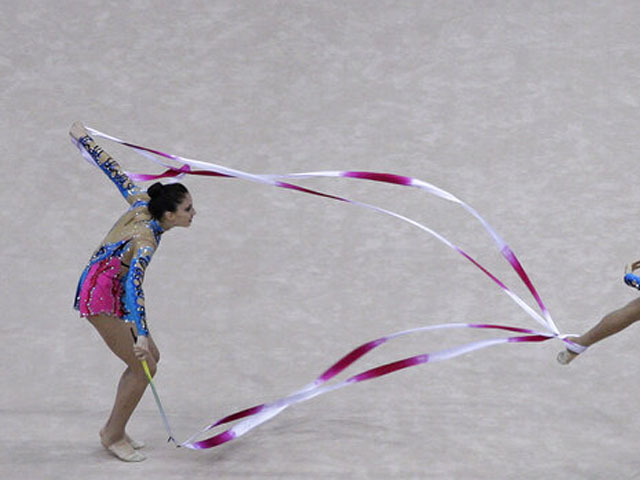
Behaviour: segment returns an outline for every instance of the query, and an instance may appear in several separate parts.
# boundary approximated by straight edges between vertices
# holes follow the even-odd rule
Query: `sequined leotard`
[[[158,221],[153,219],[148,209],[149,196],[133,183],[115,160],[108,155],[90,136],[86,135],[78,140],[79,147],[85,149],[93,160],[116,186],[130,205],[129,210],[121,216],[91,258],[79,280],[74,307],[79,310],[82,317],[103,314],[113,315],[126,321],[135,323],[138,335],[148,335],[148,331],[142,285],[146,268],[158,246],[163,231]]]

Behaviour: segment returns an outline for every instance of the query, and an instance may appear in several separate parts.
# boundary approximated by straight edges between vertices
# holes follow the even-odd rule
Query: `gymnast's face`
[[[194,210],[192,199],[188,192],[183,199],[178,205],[175,212],[165,212],[163,219],[168,228],[172,228],[173,226],[188,227],[191,225],[192,220],[196,213],[195,208]]]

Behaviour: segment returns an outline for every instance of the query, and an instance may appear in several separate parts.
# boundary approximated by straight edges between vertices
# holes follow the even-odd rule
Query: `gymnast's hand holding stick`
[[[150,350],[148,337],[144,336],[139,336],[141,337],[134,338],[135,343],[134,346],[134,354],[140,361],[153,362],[155,363],[153,358],[150,353]]]

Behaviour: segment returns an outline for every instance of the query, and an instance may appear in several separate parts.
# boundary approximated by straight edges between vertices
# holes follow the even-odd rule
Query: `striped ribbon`
[[[291,405],[297,404],[326,393],[368,380],[378,378],[409,367],[446,360],[477,350],[498,344],[522,342],[541,342],[554,338],[553,334],[493,324],[443,324],[416,328],[400,332],[365,343],[350,352],[330,367],[312,382],[301,389],[272,403],[259,405],[231,414],[209,425],[180,445],[192,449],[208,449],[230,441],[244,434],[275,416]],[[385,364],[359,373],[331,386],[326,383],[372,350],[398,337],[422,331],[452,328],[498,329],[523,333],[524,335],[502,338],[497,338],[474,342],[453,348],[436,352],[421,354]],[[195,439],[214,428],[240,419],[244,419],[225,431],[200,441]]]
[[[472,207],[449,192],[420,179],[389,173],[354,171],[325,171],[283,174],[254,174],[211,163],[191,159],[130,143],[91,128],[86,128],[92,135],[110,140],[130,148],[167,169],[161,174],[128,174],[133,181],[149,181],[163,178],[178,179],[188,175],[195,175],[236,178],[322,197],[370,209],[402,220],[428,233],[465,258],[492,280],[506,294],[531,317],[543,327],[544,332],[502,325],[457,323],[425,326],[399,332],[368,342],[351,351],[309,384],[297,391],[274,402],[258,405],[226,416],[209,425],[178,446],[194,449],[205,449],[220,445],[240,436],[277,415],[289,406],[308,400],[322,394],[364,381],[380,377],[409,367],[446,360],[477,350],[504,343],[542,342],[556,337],[571,347],[577,345],[568,338],[574,335],[561,334],[527,273],[514,252],[486,220]],[[497,277],[466,252],[439,233],[425,225],[398,213],[370,204],[300,186],[290,181],[321,177],[336,177],[380,182],[402,186],[418,188],[432,195],[461,206],[479,222],[491,237],[501,254],[515,272],[531,294],[540,310],[541,315],[510,289]],[[479,341],[440,351],[410,357],[369,369],[332,385],[326,383],[372,350],[396,338],[418,332],[452,328],[492,329],[519,333],[517,336],[503,337]],[[233,427],[203,440],[196,439],[214,428],[232,422],[237,422]],[[159,158],[167,159],[177,162],[179,167],[168,163]]]

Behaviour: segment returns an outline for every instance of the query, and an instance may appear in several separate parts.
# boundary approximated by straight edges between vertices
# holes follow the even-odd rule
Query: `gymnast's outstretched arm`
[[[72,126],[69,133],[79,147],[85,150],[96,164],[116,186],[122,195],[129,204],[133,204],[139,195],[143,193],[141,189],[133,182],[121,168],[117,161],[115,160],[94,141],[80,122],[75,122]]]

